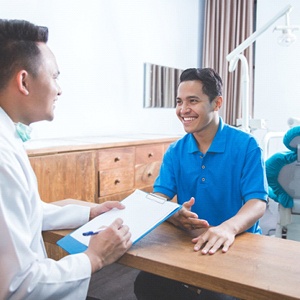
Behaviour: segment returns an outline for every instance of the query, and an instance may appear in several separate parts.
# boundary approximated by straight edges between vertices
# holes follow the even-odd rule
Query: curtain
[[[241,66],[239,61],[235,71],[230,74],[228,70],[229,64],[225,57],[249,36],[253,33],[255,5],[254,0],[206,0],[205,7],[204,35],[203,48],[202,67],[210,67],[216,70],[222,78],[223,82],[223,94],[224,102],[220,114],[226,123],[236,126],[238,117],[240,119],[242,114],[241,97]],[[249,107],[250,117],[253,117],[253,78],[254,74],[253,57],[253,43],[243,53],[249,64],[249,76],[250,80],[249,95],[250,103]]]
[[[145,63],[144,68],[144,108],[172,108],[176,107],[176,101],[177,89],[179,82],[180,75],[183,70],[157,65],[155,64]]]

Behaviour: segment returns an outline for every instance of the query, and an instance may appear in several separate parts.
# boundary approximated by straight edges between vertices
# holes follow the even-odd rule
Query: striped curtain
[[[219,73],[223,80],[223,92],[224,104],[220,113],[226,123],[237,126],[237,119],[241,118],[242,113],[241,92],[241,66],[239,62],[236,70],[230,74],[228,70],[229,64],[226,59],[226,56],[254,32],[255,4],[255,0],[206,0],[205,9],[204,35],[203,48],[202,67],[210,67],[214,69]],[[254,66],[254,57],[253,44],[243,52],[249,64],[250,92],[249,98],[250,100],[250,108],[249,106],[250,117],[253,117],[254,102],[253,98]]]
[[[183,70],[153,64],[145,63],[144,66],[144,108],[172,108],[176,107],[176,101],[177,89],[179,82],[180,75]]]

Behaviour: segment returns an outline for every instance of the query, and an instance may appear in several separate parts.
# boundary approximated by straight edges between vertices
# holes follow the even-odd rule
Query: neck
[[[205,128],[202,131],[193,133],[194,136],[197,142],[199,150],[204,154],[207,152],[218,130],[219,124],[219,118],[220,117],[216,118]]]

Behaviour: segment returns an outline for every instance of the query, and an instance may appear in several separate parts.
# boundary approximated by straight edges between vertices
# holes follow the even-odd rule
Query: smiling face
[[[218,111],[221,106],[222,102],[222,97],[220,96],[216,97],[211,103],[208,96],[203,93],[202,86],[202,82],[199,80],[192,80],[190,81],[184,81],[180,83],[178,88],[177,95],[177,100],[176,113],[179,119],[183,123],[184,129],[187,133],[193,133],[194,135],[201,134],[203,131],[212,129],[215,132],[219,121]]]
[[[59,74],[59,72],[55,57],[47,45],[43,43],[39,43],[38,46],[41,52],[39,71],[37,76],[33,76],[27,73],[24,77],[24,86],[26,87],[28,94],[27,107],[29,113],[26,114],[26,120],[22,121],[26,124],[29,124],[35,122],[45,120],[51,121],[54,117],[55,102],[57,101],[58,97],[62,92],[60,87],[57,81]]]

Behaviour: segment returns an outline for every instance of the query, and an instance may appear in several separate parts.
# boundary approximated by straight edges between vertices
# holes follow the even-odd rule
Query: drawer
[[[98,151],[98,169],[102,171],[103,170],[121,168],[125,167],[132,168],[134,167],[135,151],[134,147],[123,147],[125,148],[120,148],[106,149]]]
[[[163,144],[158,144],[156,145],[150,145],[140,146],[136,147],[136,165],[142,164],[146,164],[157,161],[161,161],[163,156],[164,151],[164,147]]]
[[[104,170],[99,172],[99,188],[98,197],[100,197],[121,192],[128,190],[133,189],[134,185],[134,170],[133,168],[129,168],[125,167],[127,168],[121,168],[109,170]]]
[[[156,161],[145,165],[144,164],[136,165],[135,170],[135,184],[136,188],[140,188],[142,187],[151,185],[152,186],[157,176],[158,176],[161,164],[161,161]]]

